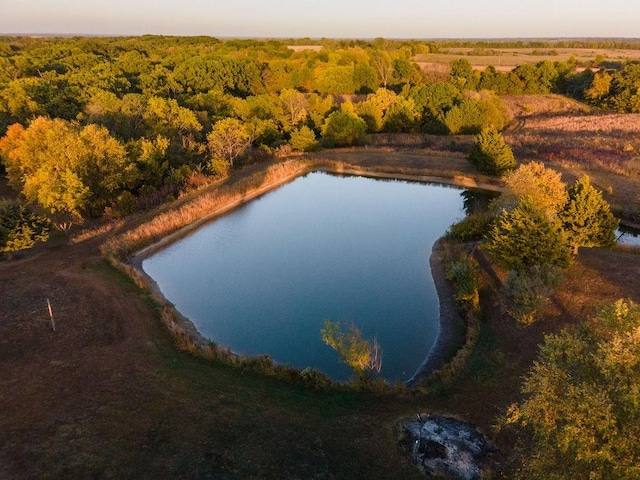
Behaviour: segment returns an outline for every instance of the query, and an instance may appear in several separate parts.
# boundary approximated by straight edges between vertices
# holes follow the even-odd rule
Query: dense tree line
[[[479,73],[464,59],[453,61],[448,78],[432,82],[411,59],[416,54],[438,50],[438,42],[371,40],[269,41],[253,40],[220,40],[209,37],[176,37],[144,36],[109,38],[5,38],[0,40],[0,156],[11,183],[29,199],[54,213],[76,216],[100,216],[106,211],[128,213],[141,205],[140,198],[166,198],[195,173],[224,175],[235,165],[272,154],[280,149],[312,150],[319,147],[345,146],[363,143],[367,134],[381,132],[449,134],[475,134],[489,127],[500,131],[511,119],[498,94],[567,92],[593,104],[622,111],[639,111],[638,80],[640,65],[629,64],[617,70],[575,72],[575,63],[547,61],[515,68],[512,72],[502,73],[490,67]],[[115,168],[118,179],[100,170]],[[63,153],[72,147],[77,154],[71,159]],[[316,44],[316,48],[304,48],[306,43]]]
[[[615,67],[603,66],[596,71],[588,69],[577,72],[575,61],[555,62],[547,60],[533,64],[523,64],[508,72],[499,72],[491,65],[481,72],[474,70],[467,59],[458,59],[451,63],[451,78],[466,89],[489,90],[499,95],[540,94],[556,93],[567,95],[599,108],[621,112],[640,112],[640,63],[628,62]]]
[[[320,41],[319,48],[295,50],[282,41],[235,40],[225,41],[207,37],[194,38],[145,36],[130,38],[6,38],[0,45],[0,155],[11,184],[22,192],[27,199],[56,214],[76,218],[101,215],[106,211],[126,214],[139,206],[141,198],[170,196],[176,187],[198,172],[224,176],[234,165],[270,154],[282,148],[308,151],[317,148],[361,144],[368,133],[383,132],[476,133],[488,125],[500,129],[509,121],[506,109],[493,92],[471,88],[456,78],[430,83],[410,57],[432,47],[419,42],[359,41]]]

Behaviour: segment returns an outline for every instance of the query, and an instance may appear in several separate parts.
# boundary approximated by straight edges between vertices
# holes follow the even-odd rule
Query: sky
[[[288,38],[293,37],[366,38],[544,38],[587,37],[640,37],[640,1],[631,0],[435,0],[128,0],[0,0],[0,33],[123,35],[159,34],[170,35],[205,35],[224,37]]]

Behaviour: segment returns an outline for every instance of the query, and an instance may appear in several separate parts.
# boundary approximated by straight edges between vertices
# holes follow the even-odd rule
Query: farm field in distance
[[[444,47],[437,53],[425,53],[414,55],[413,60],[425,70],[442,68],[449,65],[452,60],[465,59],[470,62],[474,69],[483,70],[489,66],[495,67],[497,71],[507,72],[519,65],[528,64],[534,64],[544,61],[556,61],[565,62],[573,58],[582,68],[600,63],[640,60],[640,50],[596,48],[555,48],[551,47],[539,48],[482,48]]]

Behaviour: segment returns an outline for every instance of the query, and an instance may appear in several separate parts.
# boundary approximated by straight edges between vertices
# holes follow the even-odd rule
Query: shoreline
[[[453,349],[458,350],[463,346],[465,337],[464,333],[466,326],[456,304],[452,287],[446,277],[446,268],[443,257],[443,241],[444,237],[440,237],[433,245],[431,255],[429,260],[432,277],[434,282],[439,303],[439,327],[435,342],[429,351],[424,361],[413,376],[404,383],[410,388],[416,386],[420,381],[428,378],[431,374],[444,366],[448,361],[447,356]]]
[[[331,174],[411,181],[422,183],[436,183],[470,189],[501,191],[501,187],[489,184],[479,183],[469,177],[444,177],[373,172],[358,168],[354,169],[336,168],[324,165],[306,166],[286,177],[264,186],[244,196],[239,200],[226,205],[192,223],[141,249],[122,262],[150,290],[151,294],[163,308],[170,307],[179,328],[191,341],[201,349],[211,344],[211,340],[201,334],[190,319],[186,317],[166,298],[153,278],[144,271],[142,264],[145,259],[170,244],[183,238],[207,223],[239,207],[304,175],[314,172],[322,172]],[[463,346],[465,324],[458,311],[451,286],[446,278],[446,273],[442,255],[442,236],[433,244],[429,263],[439,305],[438,330],[435,341],[427,353],[424,361],[416,370],[412,377],[403,382],[411,388],[447,363],[447,355]]]

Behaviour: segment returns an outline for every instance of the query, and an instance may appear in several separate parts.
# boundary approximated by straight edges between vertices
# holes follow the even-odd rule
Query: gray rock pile
[[[424,417],[418,416],[418,420],[405,423],[404,427],[406,431],[413,439],[412,448],[413,461],[423,469],[427,475],[439,475],[462,480],[479,480],[483,478],[485,469],[484,462],[488,454],[495,450],[486,439],[473,425],[453,418],[440,416],[430,416]]]

